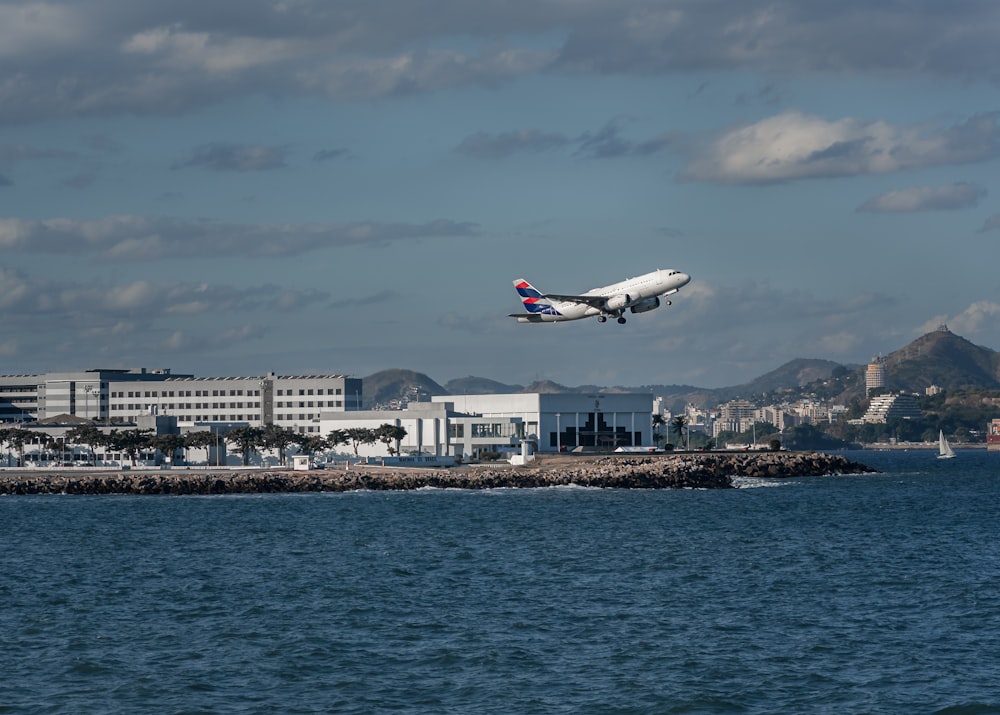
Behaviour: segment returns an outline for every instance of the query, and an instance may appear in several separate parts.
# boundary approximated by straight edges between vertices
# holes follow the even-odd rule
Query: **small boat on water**
[[[956,456],[952,448],[943,433],[943,430],[939,430],[939,452],[938,459],[944,459],[953,458]]]

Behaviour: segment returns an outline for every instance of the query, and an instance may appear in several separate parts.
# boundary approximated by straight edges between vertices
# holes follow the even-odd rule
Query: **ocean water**
[[[191,497],[42,496],[0,497],[0,713],[946,713],[950,715],[1000,713],[1000,454],[969,450],[946,462],[927,452],[857,452],[849,455],[883,471],[876,475],[743,482],[736,490],[625,491],[570,488],[516,490]]]

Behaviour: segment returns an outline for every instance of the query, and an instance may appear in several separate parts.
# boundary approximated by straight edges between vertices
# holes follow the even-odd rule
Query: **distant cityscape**
[[[707,448],[777,445],[805,448],[833,448],[858,444],[933,441],[940,430],[960,442],[985,444],[991,449],[1000,449],[1000,396],[976,395],[971,407],[945,403],[941,397],[958,394],[933,383],[919,391],[890,388],[892,370],[904,370],[907,362],[897,356],[894,362],[876,355],[863,369],[863,399],[845,400],[818,395],[828,387],[831,394],[849,395],[850,373],[843,369],[815,383],[811,395],[788,398],[782,388],[760,399],[732,398],[713,406],[684,404],[647,392],[612,391],[439,395],[414,384],[399,384],[396,395],[374,409],[364,410],[364,380],[341,374],[208,377],[172,373],[169,369],[102,369],[0,377],[0,425],[32,432],[34,444],[43,445],[86,423],[108,431],[140,426],[159,434],[188,434],[205,430],[221,435],[241,427],[276,429],[318,439],[339,428],[397,426],[408,435],[398,449],[409,454],[474,458],[480,454],[514,452],[528,444],[532,450]],[[941,326],[931,338],[971,346]],[[377,445],[354,451],[379,454]],[[925,348],[908,349],[901,353],[922,355]],[[93,458],[74,451],[73,461]],[[46,449],[39,445],[38,458],[44,461]]]

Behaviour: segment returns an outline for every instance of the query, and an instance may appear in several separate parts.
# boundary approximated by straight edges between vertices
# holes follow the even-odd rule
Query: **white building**
[[[338,414],[323,413],[320,423],[320,433],[325,436],[335,429],[354,427],[376,428],[383,424],[401,426],[408,432],[400,447],[400,453],[473,458],[484,452],[517,452],[523,439],[536,444],[538,451],[570,451],[578,447],[607,450],[623,446],[653,446],[652,429],[652,394],[543,394],[526,394],[434,396],[431,403],[410,403],[409,409],[398,411],[378,410]],[[380,456],[387,451],[383,444],[359,446],[358,456]]]
[[[449,402],[413,402],[404,410],[370,410],[323,414],[320,421],[321,435],[326,436],[332,431],[358,427],[375,429],[386,424],[403,428],[407,434],[394,449],[402,455],[419,455],[439,457],[461,457],[465,459],[476,458],[483,452],[514,452],[525,435],[520,417],[474,416],[455,412]],[[380,443],[358,446],[358,457],[383,456],[387,454],[387,446]],[[351,447],[340,447],[341,452],[348,452]]]
[[[907,394],[894,395],[890,394],[873,397],[866,412],[860,420],[864,423],[885,423],[890,419],[920,419],[922,415],[915,397]]]
[[[282,376],[271,373],[263,376],[198,378],[191,375],[173,375],[169,369],[99,369],[74,372],[0,376],[0,422],[25,422],[69,415],[99,422],[132,422],[144,415],[174,415],[180,424],[211,423],[244,423],[256,426],[271,424],[304,433],[319,433],[319,419],[322,412],[359,410],[362,402],[362,380],[341,375]]]
[[[887,383],[887,378],[885,362],[885,358],[881,356],[875,356],[872,360],[866,367],[865,379],[866,381],[866,396],[872,392],[884,388]]]
[[[28,375],[0,375],[0,422],[28,422],[66,415],[101,421],[109,419],[108,400],[112,382],[133,385],[161,382],[171,377],[170,369],[99,369],[71,372],[62,372]]]
[[[175,415],[181,425],[201,423],[245,423],[255,427],[270,424],[306,434],[322,434],[320,418],[323,413],[359,410],[361,403],[362,380],[341,375],[280,376],[272,373],[265,376],[239,377],[170,377],[157,384],[109,383],[108,413],[112,420],[130,421],[143,414]]]
[[[506,418],[515,417],[522,421],[525,439],[536,441],[538,452],[570,451],[578,447],[606,450],[622,447],[653,446],[652,427],[653,395],[648,393],[599,393],[595,394],[567,393],[549,394],[529,393],[525,394],[457,395],[432,397],[432,401],[452,403],[456,412],[483,417]]]

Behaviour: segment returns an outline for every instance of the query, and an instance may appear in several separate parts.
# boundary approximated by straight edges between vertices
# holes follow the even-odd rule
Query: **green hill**
[[[522,385],[509,385],[486,378],[471,376],[455,379],[446,382],[445,388],[449,394],[462,395],[503,394],[521,393],[524,389]]]
[[[363,402],[366,409],[382,406],[393,406],[401,400],[416,401],[426,401],[431,396],[450,394],[446,389],[424,374],[405,369],[387,369],[363,378]]]
[[[646,392],[662,397],[670,409],[677,410],[688,404],[710,407],[735,399],[792,400],[807,396],[848,404],[865,397],[865,366],[847,366],[825,359],[798,358],[744,384],[714,389],[683,385],[604,386],[588,385],[569,387],[551,380],[536,381],[525,386],[507,384],[486,378],[470,376],[449,381],[444,387],[422,373],[403,369],[385,370],[363,378],[364,406],[398,406],[401,402],[427,399],[434,395],[465,394]],[[1000,353],[974,344],[944,328],[918,338],[885,358],[888,389],[922,393],[929,386],[936,385],[947,390],[1000,390]]]
[[[944,328],[942,328],[918,338],[901,349],[889,354],[885,361],[889,389],[922,393],[928,386],[935,385],[946,389],[973,388],[992,390],[1000,389],[1000,353],[974,344]]]

